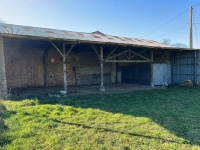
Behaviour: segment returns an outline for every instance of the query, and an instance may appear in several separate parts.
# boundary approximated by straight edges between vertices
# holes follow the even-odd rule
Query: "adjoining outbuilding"
[[[63,93],[67,93],[67,85],[89,85],[100,84],[99,89],[101,92],[106,90],[105,84],[120,83],[124,83],[144,85],[154,86],[155,85],[161,85],[164,83],[170,84],[175,83],[180,83],[184,80],[192,80],[196,85],[200,80],[200,73],[197,64],[199,56],[193,53],[199,49],[177,48],[171,47],[155,41],[106,35],[98,31],[91,33],[87,33],[50,29],[24,26],[0,23],[0,95],[5,96],[11,90],[16,88],[37,87],[63,86]]]

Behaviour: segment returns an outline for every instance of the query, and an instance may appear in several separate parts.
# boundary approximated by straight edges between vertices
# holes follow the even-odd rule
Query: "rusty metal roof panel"
[[[69,31],[52,29],[42,28],[26,26],[16,25],[0,23],[0,34],[5,34],[21,36],[26,36],[35,37],[56,39],[61,39],[67,41],[71,40],[84,41],[100,43],[108,43],[128,45],[144,46],[153,47],[171,47],[155,41],[149,40],[139,39],[135,38],[131,38],[115,36],[105,35],[98,31],[93,33],[86,33]]]

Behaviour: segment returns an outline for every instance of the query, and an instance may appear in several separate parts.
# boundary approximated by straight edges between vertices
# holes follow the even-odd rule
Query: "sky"
[[[159,41],[159,42],[166,38],[171,39],[171,44],[178,43],[182,43],[189,46],[189,7],[193,4],[193,13],[194,17],[193,24],[193,48],[200,48],[200,4],[200,0],[0,0],[0,19],[6,21],[6,23],[13,24],[30,26],[48,28],[82,32],[89,33],[99,30],[101,32],[108,35],[112,35],[126,37],[147,39]]]

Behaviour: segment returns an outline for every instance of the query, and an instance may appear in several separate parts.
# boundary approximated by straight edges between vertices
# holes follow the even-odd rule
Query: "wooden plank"
[[[99,59],[100,59],[100,54],[98,52],[97,48],[93,45],[91,45],[91,46],[96,53]]]
[[[5,63],[4,50],[3,37],[0,37],[0,98],[5,98],[7,95],[7,85],[6,74]]]
[[[50,42],[56,49],[61,55],[62,57],[63,55],[62,53],[57,46],[52,42],[50,40]]]
[[[151,62],[151,60],[107,60],[104,62],[112,62],[125,63],[137,63],[135,62],[139,63],[142,63]]]
[[[109,54],[105,59],[106,60],[115,52],[118,47],[115,47]]]

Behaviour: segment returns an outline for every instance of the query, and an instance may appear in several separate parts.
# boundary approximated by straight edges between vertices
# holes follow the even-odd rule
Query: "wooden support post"
[[[91,45],[91,46],[96,53],[99,59],[100,59],[100,54],[98,52],[97,48],[93,45]]]
[[[46,48],[44,51],[44,87],[47,87],[48,85],[48,81],[47,78],[48,80],[48,76],[47,63],[48,65],[47,59],[48,55],[48,51]]]
[[[104,80],[103,75],[103,61],[104,63],[103,54],[103,46],[100,46],[100,83],[101,81],[99,90],[101,91],[105,91],[104,83],[103,78]]]
[[[4,52],[3,37],[0,37],[0,99],[3,98],[5,98],[7,95],[7,85],[6,76],[5,63]]]
[[[116,50],[118,47],[115,47],[104,60],[104,61],[108,59]]]
[[[75,45],[76,44],[72,44],[70,48],[65,56],[65,60],[64,63],[66,63],[68,57],[72,50]],[[63,55],[63,57],[64,57],[64,56]]]
[[[64,43],[63,46],[63,76],[64,88],[64,92],[65,90],[67,95],[67,78],[66,65],[66,61],[65,63],[66,59],[66,48]]]
[[[62,57],[63,55],[62,53],[57,46],[52,42],[50,40],[50,42],[56,49],[60,54]]]
[[[153,76],[153,51],[151,51],[151,87],[154,87]]]

